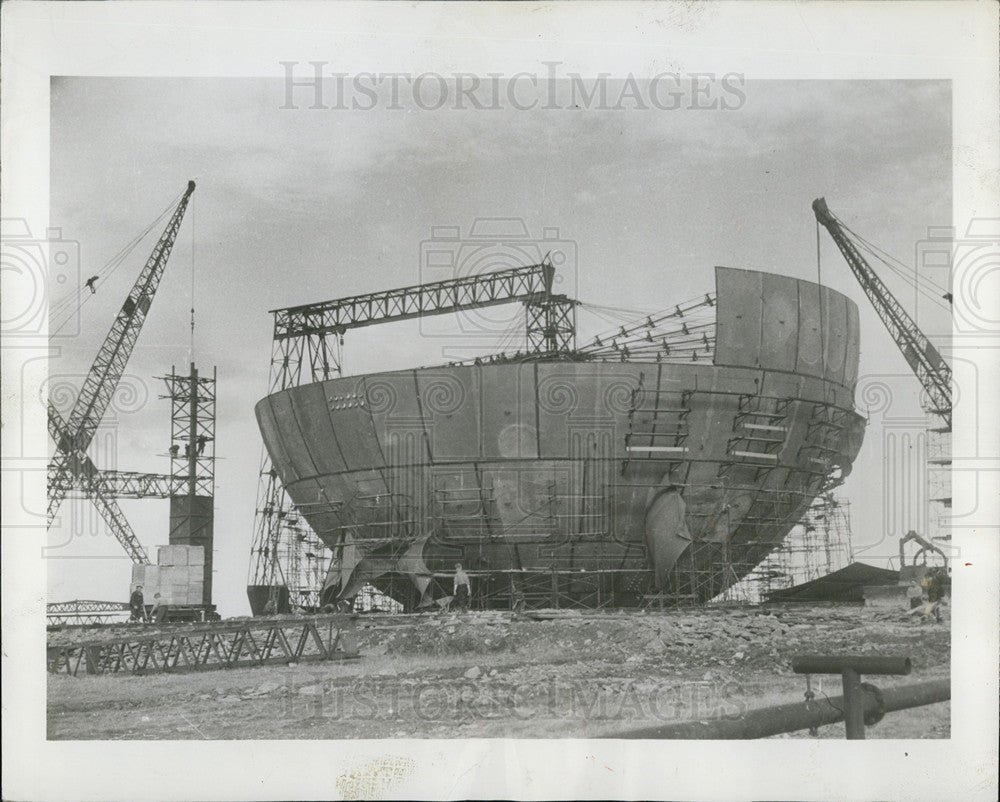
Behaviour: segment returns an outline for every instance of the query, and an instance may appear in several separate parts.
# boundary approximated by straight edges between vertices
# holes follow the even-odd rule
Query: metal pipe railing
[[[843,695],[819,700],[803,701],[748,711],[737,717],[716,719],[709,721],[688,721],[638,729],[622,733],[612,733],[601,737],[615,739],[655,739],[724,740],[755,739],[837,723],[844,720],[845,701]],[[863,708],[865,720],[876,719],[880,714],[948,701],[951,697],[950,679],[939,679],[886,690],[876,694],[863,690]]]

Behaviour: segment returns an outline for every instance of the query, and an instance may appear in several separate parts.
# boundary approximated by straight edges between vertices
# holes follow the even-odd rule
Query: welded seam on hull
[[[302,422],[297,412],[296,404],[292,396],[289,394],[288,399],[292,420],[302,440],[305,447],[305,453],[313,469],[313,475],[317,477],[321,475],[315,458],[314,458],[310,444],[310,438],[306,437]],[[326,400],[325,393],[323,393],[324,408],[328,406]],[[321,386],[320,391],[323,392]]]
[[[541,458],[513,458],[491,457],[485,460],[480,460],[471,457],[436,463],[436,467],[473,465],[485,462],[503,464],[511,464],[540,461],[558,463],[579,461],[577,457],[565,456],[554,456]],[[747,463],[743,467],[755,468],[784,469],[810,476],[827,476],[829,472],[787,463],[760,465]],[[385,470],[387,466],[369,467],[299,478],[288,483],[288,487],[314,480],[323,475],[346,476]],[[713,464],[724,465],[731,461],[721,457],[698,457],[687,455],[684,461],[693,464]],[[393,470],[403,470],[426,467],[428,463],[410,463],[391,466]],[[616,464],[623,460],[619,455],[594,461]],[[672,462],[668,459],[650,458],[641,460],[641,463]],[[682,482],[671,482],[678,486],[701,486]],[[620,482],[615,485],[621,487],[631,486],[626,482]],[[633,462],[640,461],[633,458]]]
[[[382,441],[377,430],[371,404],[366,403],[365,408],[367,412],[369,423],[381,462],[381,467],[376,469],[384,488],[390,499],[390,504],[394,504],[392,486],[389,480],[390,471]],[[364,399],[368,399],[367,377],[362,376],[361,383]],[[358,497],[359,493],[355,492],[351,499],[351,503]],[[337,438],[338,448],[343,456],[343,450]],[[344,465],[348,464],[345,458]],[[370,468],[366,470],[374,470]]]
[[[342,464],[346,467],[348,464],[342,445],[340,443],[336,428],[332,416],[332,412],[326,391],[326,383],[321,384],[324,402],[324,406],[332,437]],[[364,391],[364,397],[367,398],[367,388],[362,377],[362,387]],[[384,454],[381,454],[384,465],[385,459]],[[374,432],[374,422],[372,419],[372,428]],[[371,416],[371,412],[369,408],[369,416]]]
[[[533,363],[533,399],[535,415],[535,422],[536,448],[535,453],[539,458],[542,452],[541,447],[541,434],[540,429],[541,425],[540,414],[539,389],[538,368],[538,363]]]
[[[423,406],[417,374],[417,370],[411,370],[413,378],[418,414],[421,422],[421,431],[429,465],[434,465],[434,459],[430,444],[430,439],[426,427],[426,419],[425,421]]]
[[[285,446],[285,439],[281,434],[281,428],[279,424],[277,415],[274,408],[274,400],[279,394],[271,395],[266,398],[268,409],[273,425],[273,430],[276,435],[274,444],[284,458],[282,462],[294,475],[294,479],[290,483],[300,481],[304,481],[305,477],[300,477],[295,468],[290,454]],[[272,466],[275,467],[275,461],[272,459]]]

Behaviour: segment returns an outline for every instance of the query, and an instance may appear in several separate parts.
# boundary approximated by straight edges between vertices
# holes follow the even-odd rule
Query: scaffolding
[[[516,523],[499,524],[497,491],[491,478],[466,481],[463,473],[433,470],[424,489],[389,475],[386,493],[352,497],[324,511],[305,504],[294,508],[264,454],[248,592],[256,615],[263,599],[316,608],[325,578],[341,573],[340,553],[347,544],[358,543],[387,555],[412,543],[416,532],[431,532],[444,544],[465,548],[485,544],[543,541],[547,547],[570,547],[572,566],[540,549],[514,571],[485,571],[472,603],[484,606],[570,606],[600,609],[625,596],[671,606],[712,601],[759,601],[769,592],[832,570],[850,548],[846,505],[834,515],[831,491],[843,481],[844,439],[854,412],[829,400],[791,395],[765,395],[759,387],[721,390],[712,387],[662,390],[643,386],[643,373],[632,393],[622,459],[580,460],[580,472],[551,483],[546,499]],[[551,266],[546,264],[484,276],[482,281],[463,279],[275,311],[270,393],[340,376],[342,335],[351,328],[512,301],[524,302],[527,340],[535,354],[586,361],[712,362],[716,341],[715,296],[711,294],[597,337],[591,345],[574,348],[576,302],[551,294]],[[649,474],[656,472],[659,482],[710,500],[690,505],[685,516],[694,538],[673,566],[668,587],[652,595],[653,573],[641,558],[643,543],[636,540],[611,556],[574,548],[576,543],[604,539],[620,542],[612,500],[626,487],[649,489]],[[692,411],[705,403],[736,410],[724,454],[703,455],[690,442]],[[355,600],[360,609],[389,607],[378,589],[368,585]],[[715,506],[716,493],[748,500],[736,511],[725,497]],[[521,356],[497,355],[472,362],[517,361]],[[325,529],[316,535],[302,516]]]
[[[849,503],[835,494],[828,492],[815,499],[801,520],[775,550],[756,566],[737,584],[722,594],[722,600],[758,603],[765,600],[769,594],[830,574],[853,562],[853,552]]]
[[[312,610],[320,608],[320,594],[327,571],[333,559],[332,554],[298,513],[293,510],[284,512],[285,517],[281,522],[284,537],[279,542],[280,551],[278,561],[282,567],[285,583],[289,591],[289,601],[292,606]]]
[[[272,311],[274,327],[269,382],[270,394],[311,382],[324,381],[342,374],[342,347],[346,331],[365,326],[514,302],[525,305],[525,332],[533,353],[564,354],[574,351],[576,301],[552,292],[555,268],[547,258],[540,264]],[[336,552],[324,558],[327,547],[297,512],[266,454],[262,448],[247,590],[253,614],[260,615],[269,607],[280,613],[294,605],[311,609],[318,608],[324,578],[339,558]],[[412,531],[414,521],[401,519],[393,503],[373,497],[338,511],[345,522],[341,532],[325,533],[330,541],[345,542],[344,535],[361,525],[381,527],[381,538],[388,542],[403,541]]]
[[[404,607],[401,603],[382,593],[372,585],[366,584],[361,589],[355,598],[353,606],[353,612],[380,613],[399,613],[403,612]]]
[[[929,504],[928,516],[929,534],[932,541],[951,541],[950,524],[952,501],[952,490],[951,481],[952,455],[951,428],[947,423],[935,416],[931,421],[927,434],[927,473],[928,491],[927,496]]]

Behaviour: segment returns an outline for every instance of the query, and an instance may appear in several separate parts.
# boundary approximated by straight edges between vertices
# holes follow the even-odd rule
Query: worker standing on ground
[[[940,603],[941,599],[942,583],[939,569],[934,568],[928,571],[923,578],[921,583],[926,594],[926,598],[928,603],[924,613],[924,619],[928,621],[932,614],[937,622],[941,623]]]
[[[129,606],[130,604],[130,617],[129,622],[137,621],[141,622],[145,620],[143,589],[143,585],[136,585],[130,597]]]
[[[467,610],[471,597],[471,585],[469,577],[463,569],[461,563],[455,565],[455,573],[453,586],[454,604],[455,608],[459,610]]]
[[[154,595],[154,603],[150,611],[149,620],[154,623],[160,623],[165,619],[167,611],[167,607],[162,601],[160,592]]]

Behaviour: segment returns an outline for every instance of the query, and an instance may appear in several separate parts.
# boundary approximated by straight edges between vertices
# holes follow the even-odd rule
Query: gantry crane
[[[110,491],[119,479],[113,472],[100,472],[86,453],[119,384],[158,287],[195,185],[190,180],[186,189],[128,296],[125,300],[87,375],[68,420],[64,420],[50,401],[48,405],[48,428],[56,447],[54,456],[48,470],[48,499],[47,522],[50,528],[67,493],[74,489],[80,489],[93,500],[107,526],[135,563],[149,563],[148,558]],[[169,493],[171,477],[148,474],[148,484],[160,486],[160,491]]]
[[[271,394],[309,381],[321,381],[342,373],[339,347],[346,331],[375,324],[412,319],[518,302],[525,305],[525,332],[529,354],[571,354],[574,350],[576,301],[552,292],[555,268],[547,257],[542,263],[272,311],[274,320],[270,386]],[[298,583],[283,570],[277,549],[283,541],[295,540],[290,549],[297,552],[305,550],[311,535],[296,528],[300,521],[265,453],[262,458],[248,586],[248,594],[254,614],[259,614],[267,601],[283,606],[277,595],[279,583],[300,594],[291,603],[304,605],[318,598],[317,589],[292,588]]]
[[[920,382],[926,394],[923,404],[924,411],[940,416],[945,423],[947,431],[951,429],[952,406],[952,373],[951,368],[867,262],[840,222],[829,209],[824,198],[818,198],[811,204],[817,221],[828,230],[875,310]]]

